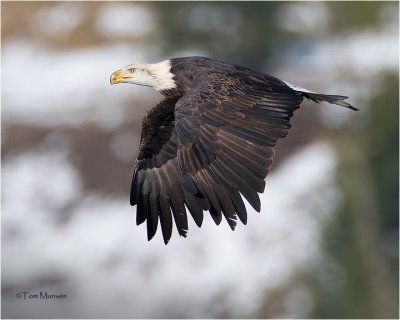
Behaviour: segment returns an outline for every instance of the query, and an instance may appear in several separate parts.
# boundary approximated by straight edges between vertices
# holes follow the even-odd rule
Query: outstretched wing
[[[274,152],[272,148],[278,139],[286,136],[290,127],[289,120],[302,101],[301,93],[294,91],[278,79],[262,74],[250,73],[245,69],[232,68],[231,73],[206,73],[203,78],[198,78],[189,92],[178,101],[165,100],[150,110],[144,119],[141,144],[133,179],[131,193],[131,205],[137,204],[137,224],[147,221],[148,237],[149,241],[156,232],[159,219],[165,243],[170,239],[172,231],[172,215],[180,235],[186,236],[187,222],[186,206],[197,224],[201,226],[204,211],[208,210],[216,223],[220,224],[223,214],[231,227],[235,228],[237,215],[244,224],[247,220],[247,213],[241,194],[259,212],[261,203],[257,194],[264,191],[265,184],[264,180],[272,163]]]
[[[260,211],[260,202],[258,194],[263,192],[265,187],[265,178],[271,165],[274,152],[272,148],[278,139],[286,136],[290,127],[290,118],[302,101],[302,93],[293,90],[280,80],[260,73],[248,72],[249,68],[233,69],[230,73],[209,73],[202,79],[198,79],[198,85],[193,86],[191,91],[178,101],[175,111],[177,136],[179,145],[177,154],[182,176],[184,188],[194,195],[202,194],[210,204],[210,213],[218,225],[224,215],[232,230],[236,225],[236,215],[246,225],[247,213],[240,194],[244,196],[256,211]]]

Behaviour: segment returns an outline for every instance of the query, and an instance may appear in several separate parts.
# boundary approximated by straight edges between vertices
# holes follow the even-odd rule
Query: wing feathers
[[[246,199],[255,210],[260,211],[260,200],[258,194],[265,190],[265,179],[271,166],[274,153],[272,148],[278,139],[286,136],[290,125],[289,120],[302,101],[302,95],[283,84],[280,80],[260,74],[250,74],[247,68],[235,69],[236,76],[223,78],[220,74],[211,72],[206,75],[207,80],[198,81],[187,94],[180,98],[168,98],[149,110],[144,119],[141,143],[133,178],[130,199],[132,205],[137,205],[137,225],[147,221],[148,240],[154,237],[159,222],[165,245],[170,240],[174,221],[179,235],[186,237],[188,228],[187,209],[198,227],[202,225],[204,215],[202,211],[208,211],[216,224],[220,224],[223,216],[233,231],[237,224],[237,217],[242,223],[247,224],[247,212],[242,196]]]
[[[233,183],[233,185],[237,187],[246,199],[252,206],[256,211],[260,211],[260,200],[255,189],[246,182],[238,177],[235,173],[229,166],[229,165],[217,159],[211,167],[217,172],[219,177],[223,175],[230,177]]]
[[[231,229],[234,230],[236,226],[237,222],[236,221],[236,213],[232,202],[231,199],[227,193],[222,187],[218,185],[214,185],[214,187],[217,192],[218,198],[221,206],[222,212],[224,215]]]
[[[169,198],[166,197],[161,195],[158,199],[158,203],[160,211],[159,213],[160,219],[160,223],[161,225],[164,242],[166,245],[170,239],[171,238],[173,225],[171,211],[169,203]]]
[[[238,190],[232,187],[233,188],[229,187],[226,188],[234,206],[234,209],[237,215],[243,224],[247,224],[247,213],[246,208]]]
[[[159,212],[158,205],[158,200],[156,195],[153,191],[149,196],[146,197],[148,202],[147,205],[150,209],[148,213],[149,213],[147,217],[147,228],[148,240],[151,240],[154,236],[156,232],[158,225],[158,215],[159,217],[158,210]]]
[[[147,203],[147,195],[141,194],[140,193],[139,200],[137,206],[137,212],[136,221],[137,225],[139,225],[146,221],[147,217],[147,211],[148,207]]]
[[[205,209],[204,210],[208,210],[210,206],[203,206],[201,205],[202,201],[204,204],[204,198],[202,199],[196,199],[195,196],[194,196],[190,194],[186,194],[186,199],[185,203],[189,210],[193,218],[193,219],[198,227],[201,227],[203,221],[203,208]]]

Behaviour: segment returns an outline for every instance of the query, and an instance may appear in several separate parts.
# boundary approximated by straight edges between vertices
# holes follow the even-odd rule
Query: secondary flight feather
[[[290,119],[305,97],[317,103],[323,101],[351,109],[358,110],[345,101],[346,96],[320,94],[298,87],[287,82],[249,68],[203,57],[175,58],[154,64],[142,64],[130,65],[111,74],[110,84],[129,83],[154,87],[165,98],[146,112],[142,124],[141,141],[132,180],[130,203],[137,206],[137,225],[147,222],[148,240],[152,240],[160,224],[165,245],[170,240],[174,222],[179,235],[186,237],[188,228],[188,211],[198,226],[202,224],[204,213],[208,211],[217,225],[224,217],[233,231],[238,219],[246,225],[247,214],[242,195],[256,211],[260,211],[260,200],[258,194],[264,191],[266,177],[271,166],[277,140],[286,136],[290,127]]]

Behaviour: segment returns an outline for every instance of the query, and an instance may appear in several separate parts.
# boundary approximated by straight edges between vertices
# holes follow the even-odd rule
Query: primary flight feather
[[[260,200],[258,194],[264,191],[266,177],[271,166],[274,153],[273,147],[278,139],[286,136],[290,127],[290,119],[305,97],[315,102],[324,101],[357,110],[345,101],[346,96],[318,94],[263,73],[248,68],[203,57],[186,57],[167,60],[159,63],[130,65],[113,73],[110,80],[111,84],[129,83],[153,87],[163,95],[164,99],[148,110],[143,120],[140,146],[133,175],[130,198],[131,205],[137,205],[137,225],[147,221],[148,240],[153,238],[160,223],[165,245],[170,240],[174,221],[179,235],[186,237],[188,227],[187,210],[198,226],[202,224],[204,211],[209,211],[215,223],[219,224],[224,216],[232,230],[236,227],[237,217],[246,225],[247,214],[242,195],[256,211],[260,211]]]

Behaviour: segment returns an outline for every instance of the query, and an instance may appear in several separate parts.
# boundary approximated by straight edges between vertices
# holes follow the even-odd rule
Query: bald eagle
[[[148,110],[143,119],[140,145],[132,180],[130,202],[132,206],[137,205],[137,225],[147,221],[148,240],[152,239],[160,223],[165,245],[170,240],[174,221],[179,235],[186,237],[188,228],[187,211],[191,214],[197,226],[201,226],[203,219],[203,211],[208,211],[217,225],[225,218],[231,229],[235,229],[238,217],[243,224],[247,224],[247,214],[242,195],[256,211],[260,211],[260,200],[258,194],[264,192],[266,175],[271,167],[276,141],[286,136],[290,127],[290,119],[305,97],[317,103],[324,101],[354,110],[359,110],[344,101],[347,96],[319,94],[246,67],[202,57],[175,58],[154,64],[134,64],[116,71],[111,75],[110,84],[129,83],[153,87],[163,95],[164,99]]]

